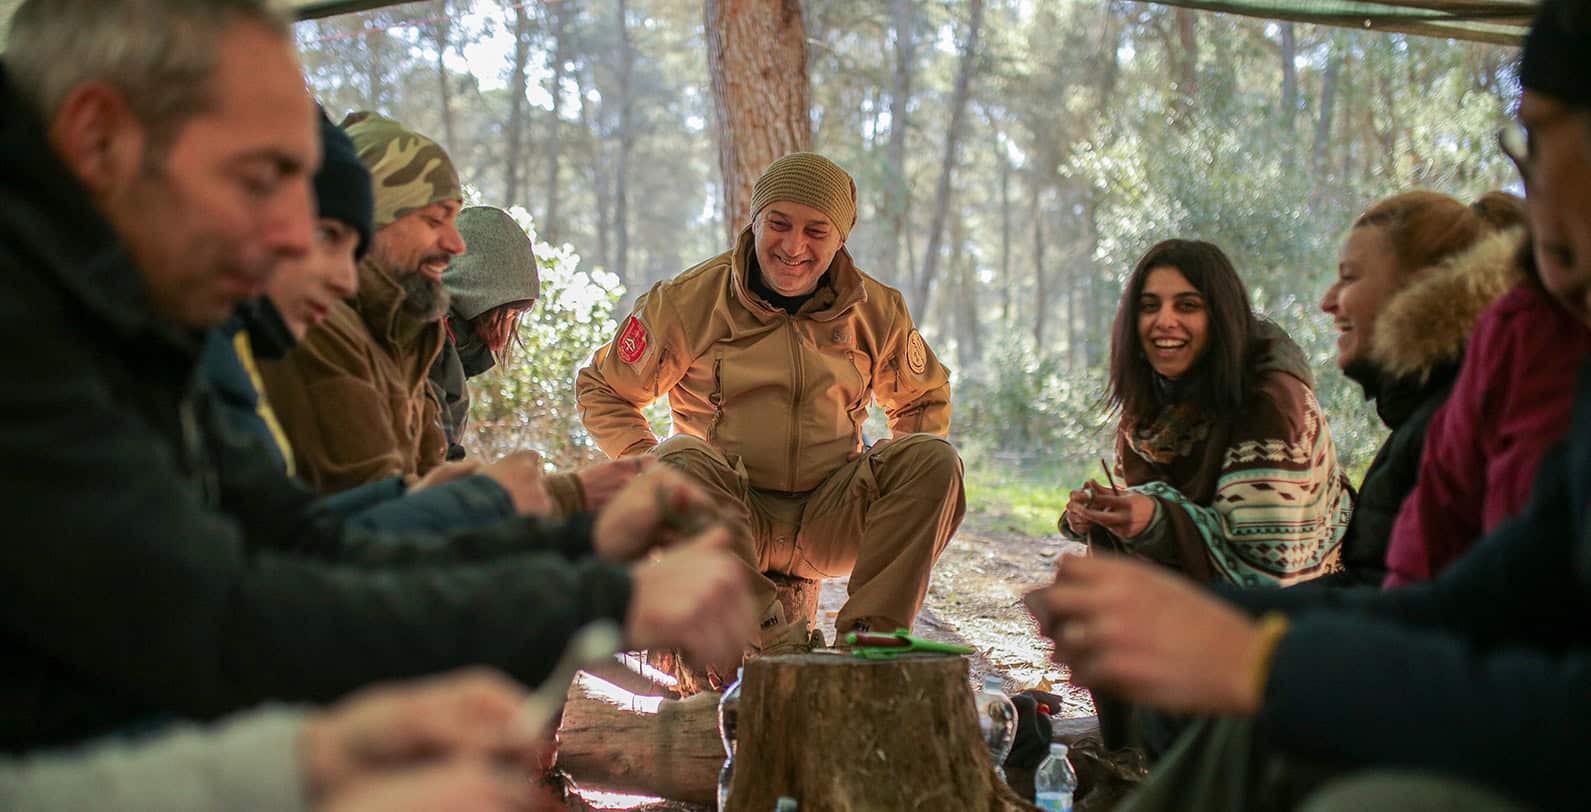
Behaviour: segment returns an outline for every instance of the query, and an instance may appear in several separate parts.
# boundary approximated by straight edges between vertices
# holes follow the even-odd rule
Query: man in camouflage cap
[[[439,143],[375,112],[357,112],[341,123],[373,180],[375,209],[370,250],[359,266],[358,295],[335,306],[286,359],[261,367],[268,394],[292,445],[298,474],[321,492],[335,492],[394,475],[423,475],[443,461],[446,448],[438,404],[428,391],[427,373],[445,341],[442,321],[450,301],[441,273],[467,246],[454,225],[463,203],[460,180],[451,160]]]

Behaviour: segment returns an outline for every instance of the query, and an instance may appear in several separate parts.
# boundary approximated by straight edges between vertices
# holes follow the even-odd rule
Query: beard
[[[399,284],[403,291],[404,297],[401,307],[405,313],[421,321],[439,321],[448,311],[451,299],[450,294],[443,282],[431,279],[416,268],[399,278]]]

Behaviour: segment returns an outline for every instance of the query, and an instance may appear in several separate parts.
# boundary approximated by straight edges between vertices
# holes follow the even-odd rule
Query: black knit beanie
[[[320,216],[339,220],[354,228],[360,237],[356,251],[356,260],[362,258],[369,246],[373,229],[374,200],[371,176],[360,160],[348,135],[331,123],[323,108],[320,112],[320,128],[323,157],[322,163],[313,180]]]
[[[1577,7],[1578,3],[1549,0],[1543,6],[1525,40],[1520,69],[1520,82],[1525,89],[1543,94],[1563,103],[1580,107],[1591,107],[1591,82],[1586,73],[1591,64],[1591,12]]]

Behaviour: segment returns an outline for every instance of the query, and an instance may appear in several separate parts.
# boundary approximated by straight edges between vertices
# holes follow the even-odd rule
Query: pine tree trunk
[[[1289,132],[1293,130],[1297,113],[1298,97],[1298,89],[1296,65],[1296,40],[1294,22],[1281,22],[1281,47],[1282,89],[1281,112],[1283,125]]]
[[[520,202],[522,160],[527,100],[527,69],[529,57],[529,20],[524,4],[515,4],[514,9],[514,53],[510,84],[510,107],[506,149],[504,206],[511,206]]]
[[[1012,209],[1010,197],[1010,182],[1012,167],[1009,153],[1003,140],[997,137],[995,141],[997,152],[997,162],[999,169],[998,179],[1001,219],[1000,285],[1001,317],[1002,324],[1009,325],[1012,317],[1013,280],[1011,275],[1012,223]]]
[[[1327,63],[1322,82],[1321,98],[1315,130],[1311,165],[1314,178],[1315,195],[1317,206],[1326,186],[1325,180],[1326,154],[1331,135],[1338,80],[1342,57],[1332,48],[1326,56]]]
[[[880,270],[894,284],[904,279],[900,261],[903,240],[908,239],[907,224],[911,203],[911,191],[906,166],[906,156],[912,88],[916,62],[915,51],[915,0],[892,0],[892,12],[895,59],[890,108],[890,130],[886,156],[888,176],[884,190],[884,212],[888,228]]]
[[[553,71],[547,152],[548,172],[546,186],[547,204],[538,230],[545,241],[555,245],[559,243],[559,212],[562,134],[563,86],[566,76],[567,46],[567,14],[573,10],[565,8],[574,0],[547,3],[544,7],[549,15],[554,38],[553,59]]]
[[[635,140],[633,117],[634,105],[632,89],[632,76],[634,61],[634,51],[629,32],[627,0],[617,0],[617,29],[619,36],[620,51],[618,149],[618,158],[615,173],[615,205],[614,223],[615,243],[613,265],[614,272],[629,289],[638,290],[642,286],[630,278],[629,266],[628,199],[629,163]]]
[[[704,10],[709,70],[719,127],[719,163],[724,182],[724,217],[730,242],[749,221],[752,186],[769,163],[788,152],[811,149],[810,97],[806,38],[799,0],[706,0]]]
[[[451,84],[445,61],[445,56],[451,40],[451,25],[448,16],[448,0],[436,0],[436,67],[439,85],[439,106],[443,124],[444,150],[455,150],[457,146],[455,140],[451,94]]]
[[[1034,176],[1032,183],[1030,210],[1032,215],[1034,276],[1035,283],[1034,294],[1033,332],[1035,352],[1041,356],[1046,352],[1045,339],[1049,306],[1048,274],[1046,266],[1046,238],[1044,226],[1045,215],[1041,207],[1041,180]]]
[[[914,296],[911,305],[914,312],[928,313],[932,288],[937,271],[949,205],[954,172],[959,162],[959,149],[965,122],[967,103],[970,96],[972,79],[978,68],[980,31],[982,22],[983,0],[969,0],[969,24],[953,94],[940,175],[935,194],[935,202],[922,269],[915,279]]]

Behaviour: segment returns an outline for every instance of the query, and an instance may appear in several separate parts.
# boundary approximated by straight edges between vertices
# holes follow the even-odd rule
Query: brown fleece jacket
[[[424,322],[404,313],[402,288],[367,258],[359,267],[360,291],[355,299],[335,306],[324,323],[313,329],[285,360],[260,365],[268,396],[293,447],[297,474],[321,493],[331,493],[395,475],[422,475],[444,460],[446,446],[438,406],[427,384],[428,372],[442,345],[441,321]]]

